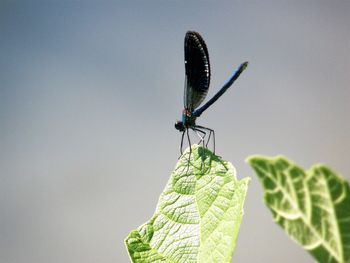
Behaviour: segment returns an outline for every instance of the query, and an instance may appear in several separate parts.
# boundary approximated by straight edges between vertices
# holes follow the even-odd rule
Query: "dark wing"
[[[196,108],[198,107],[205,98],[208,92],[210,81],[210,67],[208,51],[205,43],[201,36],[197,32],[191,31],[187,31],[185,38],[184,46],[185,60],[185,71],[186,75],[185,77],[184,100],[184,107],[192,112]]]

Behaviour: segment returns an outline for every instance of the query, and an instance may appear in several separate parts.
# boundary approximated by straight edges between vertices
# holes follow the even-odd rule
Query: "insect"
[[[218,99],[220,98],[248,66],[248,62],[242,63],[218,92],[209,100],[203,106],[199,107],[205,98],[208,92],[210,81],[211,72],[208,52],[206,44],[200,34],[194,31],[188,31],[185,36],[184,43],[185,74],[184,97],[184,108],[182,114],[182,120],[175,123],[175,128],[182,133],[180,151],[182,155],[183,142],[185,133],[186,133],[191,153],[191,145],[189,133],[189,129],[194,130],[200,138],[200,143],[203,142],[203,147],[206,134],[209,132],[209,136],[205,145],[207,148],[211,135],[213,138],[213,149],[215,154],[215,133],[213,129],[201,126],[196,124],[196,119]]]

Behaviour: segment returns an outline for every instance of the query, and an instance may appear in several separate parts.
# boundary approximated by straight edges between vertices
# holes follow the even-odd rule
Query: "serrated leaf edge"
[[[300,217],[318,239],[321,241],[312,245],[314,246],[302,246],[307,250],[311,250],[322,244],[329,252],[338,262],[345,262],[343,251],[343,245],[341,241],[340,235],[339,224],[337,219],[336,221],[336,215],[334,205],[332,202],[332,211],[331,215],[336,223],[336,230],[337,228],[336,238],[340,247],[340,254],[339,256],[325,241],[323,236],[322,238],[313,226],[305,216],[303,212],[298,210],[298,207],[288,193],[282,188],[279,185],[272,177],[270,177],[276,184],[276,185],[293,206],[294,209],[299,211],[300,215]],[[312,165],[310,169],[306,170],[302,169],[296,164],[285,157],[280,155],[273,157],[267,157],[260,155],[254,155],[248,157],[245,161],[253,167],[253,166],[260,170],[262,169],[258,166],[254,166],[255,161],[266,161],[274,163],[281,161],[287,162],[290,166],[294,166],[304,171],[306,176],[310,177],[314,175],[318,169],[325,169],[331,172],[335,176],[342,181],[345,179],[339,176],[326,166],[320,163],[318,164]],[[327,182],[324,173],[321,173],[324,181]],[[331,196],[327,187],[327,194],[331,201]],[[296,243],[301,244],[295,240],[291,237]],[[309,209],[311,209],[309,202],[308,204]],[[271,209],[273,208],[267,206]],[[265,203],[265,197],[264,201]],[[277,212],[280,213],[280,211]]]

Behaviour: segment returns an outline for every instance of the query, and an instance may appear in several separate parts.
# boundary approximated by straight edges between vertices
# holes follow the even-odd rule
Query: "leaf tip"
[[[289,162],[286,157],[285,157],[282,155],[278,155],[271,157],[266,156],[262,155],[251,155],[245,159],[245,162],[251,165],[252,166],[255,164],[262,162]]]
[[[246,163],[253,167],[254,166],[262,162],[267,162],[271,161],[276,158],[270,158],[266,156],[262,155],[252,155],[248,157],[245,160]]]
[[[246,163],[250,165],[251,165],[256,161],[260,159],[262,157],[259,155],[250,155],[252,156],[248,156],[245,160]]]

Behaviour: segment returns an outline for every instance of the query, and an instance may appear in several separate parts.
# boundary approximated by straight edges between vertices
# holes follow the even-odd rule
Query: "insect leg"
[[[201,142],[204,148],[205,142],[206,132],[196,127],[191,127],[192,130],[195,131],[197,135],[200,139],[199,143],[197,144],[201,144]]]
[[[180,151],[180,158],[182,156],[183,152],[183,143],[185,131],[183,131],[182,134],[181,138]]]
[[[215,131],[212,129],[206,127],[200,126],[195,126],[198,128],[209,131],[209,135],[206,145],[207,148],[210,138],[211,138],[211,134],[213,138],[213,151],[215,155]]]

